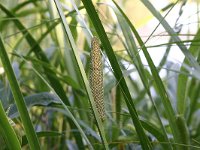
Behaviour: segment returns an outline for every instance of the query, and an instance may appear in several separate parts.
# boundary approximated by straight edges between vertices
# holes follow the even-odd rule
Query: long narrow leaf
[[[24,127],[27,138],[30,145],[30,149],[34,150],[37,149],[39,150],[40,149],[40,145],[37,137],[32,124],[30,117],[28,113],[28,111],[26,107],[24,99],[20,90],[20,88],[18,84],[17,80],[14,74],[14,72],[11,65],[6,51],[1,37],[0,38],[0,57],[4,68],[9,81],[10,85],[13,95],[14,99],[18,109],[20,116],[22,120],[23,126]]]
[[[168,23],[162,16],[154,7],[150,2],[149,0],[141,0],[141,1],[151,12],[160,22],[165,29],[171,36],[174,42],[178,42],[176,43],[177,45],[183,53],[192,66],[200,72],[200,67],[199,65],[193,56],[188,50],[185,45],[181,42],[181,40],[170,26]]]
[[[76,120],[75,118],[68,108],[65,104],[61,99],[54,89],[53,88],[44,78],[34,67],[32,67],[33,71],[37,74],[46,85],[54,92],[57,99],[56,101],[60,101],[59,104],[60,102],[63,106],[66,113],[67,115],[68,113],[69,118],[71,118],[74,124],[80,132],[88,145],[89,149],[92,150],[93,150],[93,147],[87,137],[77,121]],[[22,57],[21,57],[25,62],[29,62],[27,60]]]
[[[5,112],[2,105],[1,100],[0,101],[0,117],[1,115],[0,120],[0,134],[2,137],[3,135],[5,139],[7,144],[6,144],[10,150],[14,149],[16,150],[20,150],[21,148],[20,143],[15,132],[14,131],[8,120]]]
[[[120,87],[121,88],[125,98],[125,100],[133,121],[138,135],[140,139],[141,144],[143,149],[151,149],[151,145],[148,139],[140,122],[134,105],[129,91],[126,83],[121,70],[117,61],[116,56],[115,56],[111,45],[106,34],[102,24],[96,12],[93,4],[91,0],[82,0],[82,1],[91,20],[98,34],[103,46],[104,47],[107,54],[109,60],[114,71],[114,74],[119,83]]]
[[[130,23],[130,21],[120,7],[119,7],[115,1],[113,1],[115,4],[117,8],[117,10],[114,6],[113,8],[117,16],[118,20],[122,20],[121,21],[120,25],[121,24],[125,25],[125,27],[122,27],[122,30],[127,42],[128,48],[130,49],[129,52],[132,59],[136,68],[137,69],[143,84],[151,101],[155,111],[161,127],[162,131],[164,135],[165,142],[167,142],[169,143],[169,147],[168,145],[166,146],[165,144],[164,148],[168,149],[172,149],[172,145],[170,145],[170,142],[167,136],[167,134],[161,120],[159,113],[151,95],[151,93],[149,87],[149,80],[148,82],[144,67],[141,61],[141,59],[139,55],[137,55],[138,53],[136,45],[134,41],[134,37],[133,37],[130,29],[128,23]],[[129,21],[127,21],[128,19]],[[136,55],[136,59],[135,57]]]
[[[161,79],[155,66],[144,44],[142,40],[137,31],[133,25],[127,17],[125,17],[126,19],[126,20],[131,28],[133,33],[135,34],[136,39],[137,39],[139,44],[142,48],[144,54],[151,70],[156,85],[159,93],[161,97],[162,102],[165,108],[167,117],[168,117],[170,126],[174,137],[174,141],[177,143],[181,143],[184,141],[181,141],[182,137],[181,133],[187,133],[187,131],[181,132],[178,129],[176,121],[176,114],[172,107],[172,106],[167,93]],[[127,15],[123,15],[125,16]],[[189,140],[188,138],[187,140]]]
[[[72,49],[73,54],[75,57],[77,65],[82,77],[82,79],[84,83],[85,88],[89,98],[92,109],[94,113],[95,118],[97,122],[97,126],[99,130],[102,141],[105,148],[106,149],[108,149],[108,145],[106,140],[105,135],[103,128],[102,122],[101,122],[97,111],[95,105],[94,101],[89,84],[88,80],[87,79],[86,72],[85,74],[84,68],[79,56],[78,55],[76,46],[73,38],[69,27],[67,23],[61,7],[61,5],[58,0],[54,0],[55,3],[59,14],[64,28],[66,30],[64,30],[66,34],[67,38]]]
[[[186,103],[187,90],[185,89],[187,89],[188,77],[187,75],[179,74],[177,88],[177,109],[179,114],[183,114],[185,113]],[[200,49],[199,45],[197,48],[196,44],[200,43],[199,39],[200,33],[200,28],[197,33],[196,34],[196,35],[192,41],[196,41],[194,42],[192,42],[190,47],[189,50],[194,56],[195,52],[197,54]],[[188,72],[184,67],[184,65],[182,65],[182,68],[181,66],[180,71]],[[184,59],[183,64],[187,64],[189,63],[187,59]],[[191,111],[193,111],[192,109]],[[197,42],[199,43],[196,43]]]
[[[50,62],[45,54],[42,50],[42,49],[38,43],[29,32],[18,19],[15,19],[13,20],[18,29],[20,30],[26,39],[31,48],[32,47],[34,48],[32,49],[38,59],[43,61],[47,63],[51,63]],[[47,78],[49,79],[50,83],[56,92],[65,104],[66,105],[70,105],[70,103],[62,86],[59,80],[58,80],[53,76],[50,75],[55,73],[51,71],[51,70],[45,67],[44,68],[44,69],[46,73]],[[8,16],[12,18],[16,18],[14,14],[7,9],[1,4],[0,3],[0,7],[3,12],[7,14],[7,16]],[[79,133],[75,133],[75,138],[80,147],[83,145],[82,139]],[[70,119],[69,121],[70,125],[72,129],[75,129],[76,127]]]

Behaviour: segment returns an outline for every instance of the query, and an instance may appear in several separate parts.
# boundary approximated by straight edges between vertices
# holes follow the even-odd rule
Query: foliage
[[[0,57],[1,61],[0,68],[0,112],[3,116],[0,120],[0,143],[5,145],[4,149],[45,149],[145,149],[175,149],[179,150],[186,149],[200,149],[200,121],[198,117],[199,113],[200,87],[200,44],[198,24],[192,38],[189,32],[182,39],[182,29],[184,25],[178,23],[184,12],[184,6],[191,5],[187,0],[171,2],[159,12],[149,0],[143,0],[139,2],[158,22],[148,37],[143,37],[125,8],[127,1],[103,1],[79,0],[61,1],[57,0],[41,1],[6,1],[2,0],[0,4]],[[98,114],[98,108],[92,94],[89,82],[91,41],[94,36],[98,37],[101,47],[104,88],[104,103],[101,107],[105,104],[106,120],[102,120],[102,114]],[[184,59],[177,68],[168,58],[170,53],[175,48],[184,54]],[[166,34],[162,36],[166,38],[169,42],[147,45],[153,36],[163,37],[156,32],[161,25]],[[164,49],[165,53],[160,58],[158,66],[151,55],[150,47],[155,50]],[[166,18],[174,9],[178,9],[177,20],[172,28]],[[93,71],[101,72],[92,67]],[[198,6],[198,1],[192,3]],[[134,6],[133,2],[128,3]],[[144,65],[145,60],[148,65]]]

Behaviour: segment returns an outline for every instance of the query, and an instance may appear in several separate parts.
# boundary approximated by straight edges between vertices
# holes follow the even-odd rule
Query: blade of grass
[[[62,61],[60,61],[60,58],[58,58],[61,67],[63,72],[64,71],[67,72],[69,76],[70,76],[77,82],[79,86],[78,88],[82,90],[83,89],[84,91],[84,88],[82,80],[76,64],[75,58],[72,53],[69,42],[66,39],[65,33],[65,29],[63,28],[62,24],[59,24],[58,29],[56,26],[55,30],[55,34],[54,35],[56,40],[55,44],[61,49],[59,51],[61,56],[63,57]],[[71,32],[73,35],[75,42],[77,39],[78,24],[80,23],[77,18],[77,16],[78,14],[79,15],[80,7],[77,7],[76,4],[71,4],[73,5],[75,9],[70,11],[68,14],[73,11],[77,13],[76,15],[71,13],[71,15],[65,15],[66,17],[71,18],[69,25]],[[83,100],[79,101],[80,98],[79,95],[80,92],[76,92],[73,88],[74,102],[75,102],[74,105],[75,105],[79,108],[89,108],[89,104],[87,98],[87,96],[85,96],[81,98]],[[50,18],[55,18],[56,15],[57,17],[57,10],[56,8],[53,0],[49,1],[48,0],[49,10],[50,14],[51,14]],[[88,122],[90,119],[86,112],[85,114],[84,112],[80,113],[80,118],[85,121]],[[58,18],[59,22],[61,21],[60,17]],[[65,5],[63,2],[63,7],[65,7]],[[83,27],[82,27],[83,29],[85,28]],[[74,94],[77,93],[79,94]]]
[[[24,1],[26,2],[22,2],[17,5],[17,6],[12,9],[12,12],[16,12],[20,10],[22,7],[26,7],[26,5],[28,5],[32,3],[32,1]]]
[[[122,99],[121,101],[122,97],[122,93],[119,86],[117,86],[116,89],[116,94],[115,105],[115,109],[117,113],[120,113],[122,108],[121,109],[122,105]],[[116,114],[116,120],[118,124],[120,124],[120,120],[121,116],[118,114]]]
[[[195,92],[199,90],[200,85],[197,81],[195,85],[195,83],[196,79],[193,78],[190,83],[189,87],[188,96],[189,96],[191,100],[190,105],[190,110],[187,120],[187,124],[190,125],[191,121],[193,115],[196,110],[196,108],[195,108],[198,103],[199,92]],[[179,78],[178,80],[179,82],[178,87],[182,85],[183,86],[185,86],[180,89],[180,92],[181,94],[181,90],[182,92],[186,92],[186,89],[183,88],[186,87],[188,83],[188,76],[179,75],[180,80]],[[189,49],[194,55],[197,55],[197,62],[200,62],[200,46],[195,46],[192,42],[191,45]],[[200,29],[199,29],[195,37],[193,38],[195,39],[199,39],[200,33]],[[184,62],[186,64],[189,62],[185,59]],[[183,65],[181,68],[181,70],[185,70]],[[181,82],[181,81],[185,83],[185,85],[182,83]],[[180,95],[178,96],[182,97]]]
[[[53,29],[60,23],[60,19],[58,18],[53,20],[55,20],[55,22],[54,22],[49,26],[48,27],[47,31],[43,33],[41,37],[38,39],[37,43],[34,44],[30,49],[27,55],[28,56],[33,52],[36,47],[37,49],[38,43],[39,45],[42,41],[43,40],[44,40],[46,36],[50,34]],[[75,14],[75,10],[73,10],[64,16],[67,16],[65,17],[71,16],[74,12]],[[24,66],[23,65],[23,62],[21,62],[20,67]],[[79,10],[83,9],[83,7],[79,7]]]
[[[14,72],[11,65],[6,51],[1,37],[0,35],[0,49],[1,47],[0,53],[0,57],[4,68],[8,79],[10,84],[11,89],[13,94],[14,99],[18,109],[20,116],[21,120],[22,118],[22,122],[27,138],[29,143],[30,149],[34,150],[37,149],[39,150],[40,149],[40,145],[37,137],[32,124],[30,117],[28,113],[28,111],[26,107],[24,99],[20,90],[20,88],[18,84],[17,80],[14,74]]]
[[[179,132],[176,122],[176,114],[172,107],[172,106],[167,93],[161,79],[155,66],[144,44],[137,31],[133,25],[124,13],[123,17],[124,16],[129,25],[137,40],[142,49],[148,63],[150,68],[157,87],[159,93],[161,97],[161,99],[166,111],[166,114],[169,120],[170,127],[172,131],[174,137],[174,141],[177,143],[181,143],[184,142],[180,140],[182,140],[182,136],[181,134],[187,133],[187,131],[181,132]],[[186,140],[189,141],[189,139]],[[123,13],[122,11],[121,13]],[[179,146],[178,148],[180,148]]]
[[[93,150],[93,147],[91,143],[90,142],[82,129],[79,124],[77,120],[76,122],[76,119],[73,115],[68,108],[69,106],[67,107],[60,97],[59,96],[54,89],[45,79],[34,67],[31,67],[32,69],[40,78],[49,88],[50,89],[55,93],[55,95],[63,106],[65,110],[66,114],[68,114],[69,118],[71,118],[74,124],[80,132],[83,137],[86,141],[87,144],[88,142],[88,146],[90,150]],[[27,60],[22,56],[18,54],[25,62],[28,62],[28,60]],[[75,130],[77,129],[72,128]]]
[[[164,65],[166,61],[172,45],[168,44],[168,43],[172,43],[173,41],[172,37],[170,37],[169,42],[167,42],[167,46],[166,51],[162,59],[161,60],[160,64],[157,66],[162,67],[164,66],[162,65]],[[186,1],[183,1],[183,2],[179,11],[179,15],[176,20],[174,28],[175,28],[180,25],[178,25],[178,20],[179,20],[183,12],[182,9],[186,3]],[[172,6],[168,12],[169,13],[174,7],[178,1],[177,2],[173,4],[172,2],[172,5],[168,5],[171,6]],[[182,26],[181,26],[178,31],[177,34],[179,34],[181,32]],[[159,73],[161,69],[159,69],[158,71]]]
[[[167,142],[165,137],[158,127],[157,127],[153,124],[147,121],[143,120],[141,120],[141,122],[144,128],[157,138],[157,139],[160,143],[161,144],[163,145],[163,148],[168,148],[169,146],[165,144],[162,144],[162,142]],[[171,145],[170,141],[168,144]]]
[[[47,138],[51,137],[53,138],[56,137],[61,136],[64,134],[59,132],[53,131],[42,131],[40,132],[36,132],[36,133],[38,137],[38,138],[42,138],[49,137]],[[25,146],[28,142],[26,136],[23,136],[22,139],[22,146]]]
[[[198,70],[199,73],[200,71],[200,67],[199,65],[193,56],[188,50],[185,45],[181,42],[181,40],[170,26],[168,23],[162,16],[154,7],[150,2],[149,0],[141,0],[141,1],[148,9],[159,21],[172,38],[174,42],[178,42],[176,43],[177,45],[183,53],[189,62],[192,66],[193,67]]]
[[[43,61],[47,63],[50,63],[47,57],[43,51],[38,43],[29,32],[18,19],[17,19],[14,14],[7,9],[1,4],[0,3],[0,7],[3,12],[6,13],[7,16],[12,18],[16,18],[16,19],[12,20],[15,24],[17,28],[21,31],[30,46],[30,47],[34,47],[33,51],[38,59]],[[50,83],[56,92],[60,97],[66,105],[70,106],[70,103],[67,96],[66,95],[64,90],[59,80],[58,80],[49,74],[55,74],[51,70],[45,67],[44,66],[44,70],[48,79],[49,79]],[[83,144],[82,139],[79,133],[74,133],[75,138],[77,143],[79,143],[78,146],[83,147]],[[72,129],[76,128],[76,127],[70,119],[69,122],[69,123]]]
[[[118,19],[120,23],[119,23],[122,29],[122,31],[127,42],[128,50],[129,48],[128,53],[129,53],[136,68],[137,69],[143,84],[148,95],[152,103],[154,109],[156,113],[157,118],[161,127],[163,134],[165,138],[165,142],[166,142],[170,143],[169,138],[168,140],[167,134],[163,125],[157,108],[155,104],[151,95],[151,93],[149,89],[149,81],[147,78],[144,67],[141,60],[140,55],[138,55],[137,47],[135,42],[128,24],[128,21],[124,19],[128,19],[124,12],[122,10],[119,6],[114,0],[113,3],[114,2],[116,7],[112,6],[112,7],[115,12]],[[172,149],[172,145],[166,146],[165,144],[164,148],[168,149]],[[129,21],[130,23],[130,20]]]
[[[138,135],[139,136],[142,148],[147,150],[148,149],[152,149],[151,144],[148,139],[140,122],[134,105],[129,91],[126,83],[121,70],[117,61],[116,56],[115,56],[111,45],[106,34],[102,24],[100,20],[92,2],[93,1],[87,0],[82,0],[82,1],[87,12],[98,34],[103,46],[104,47],[107,54],[109,60],[114,71],[114,74],[119,83],[121,89],[124,95],[127,106],[129,110],[134,124]]]
[[[14,19],[16,20],[13,20],[15,24],[21,32],[22,32],[30,46],[30,47],[34,47],[34,49],[33,50],[38,59],[43,61],[49,63],[49,61],[47,57],[44,53],[41,48],[38,44],[37,42],[24,26],[22,24],[18,19]],[[70,105],[70,104],[67,97],[66,98],[65,92],[62,87],[62,86],[59,81],[48,75],[47,76],[48,78],[55,89],[55,90],[58,94],[59,95],[60,95],[62,99],[65,103],[66,105]],[[7,9],[1,4],[0,3],[0,8],[10,17],[11,17],[15,18],[15,16]],[[49,72],[49,74],[53,73],[53,72],[49,70],[50,69],[44,67],[45,72]]]
[[[108,149],[108,145],[106,140],[104,131],[102,123],[100,120],[98,113],[96,109],[94,101],[89,84],[88,80],[87,79],[86,73],[85,73],[83,65],[78,55],[77,50],[74,39],[73,38],[71,32],[64,15],[62,10],[60,2],[56,0],[54,0],[56,6],[62,23],[65,30],[64,30],[66,34],[67,38],[72,49],[73,54],[75,57],[76,62],[84,84],[86,91],[88,95],[91,106],[94,113],[95,119],[97,123],[97,127],[98,127],[101,138],[105,149]]]
[[[189,127],[191,125],[193,116],[195,116],[195,112],[199,109],[198,102],[198,98],[200,97],[200,93],[195,91],[199,91],[200,87],[200,83],[198,82],[193,78],[190,82],[189,86],[188,84],[188,89],[189,89],[187,93],[188,96],[191,101],[190,100],[190,105],[188,109],[189,111],[189,113],[187,117],[187,123]]]
[[[14,131],[14,130],[10,124],[7,118],[6,114],[2,105],[1,100],[0,101],[0,117],[1,115],[0,120],[0,130],[1,136],[2,134],[5,139],[7,147],[11,150],[15,149],[16,150],[20,150],[21,148],[20,143],[15,132]]]
[[[183,114],[185,113],[186,105],[187,88],[188,78],[189,76],[183,74],[179,74],[177,88],[177,110],[179,114]],[[196,46],[196,44],[200,44],[200,41],[197,42],[199,43],[193,42],[192,42],[190,47],[189,50],[192,53],[190,54],[196,55],[199,50],[200,50],[200,46]],[[197,33],[196,34],[196,35],[192,41],[194,40],[195,41],[199,40],[200,34],[200,28]],[[188,72],[182,64],[182,68],[181,66],[180,71],[187,72]],[[183,64],[187,64],[189,63],[187,59],[184,59]],[[193,111],[192,109],[191,111]]]
[[[74,62],[75,62],[74,59],[75,59],[72,54],[71,51],[67,51],[64,49],[68,49],[70,47],[69,43],[65,40],[64,30],[60,21],[58,22],[60,23],[51,33],[52,37],[56,43],[54,44],[60,48],[57,51],[57,53],[64,59],[59,60],[59,65],[62,66],[62,71],[67,71],[68,74],[76,81],[81,85],[80,78],[79,74],[77,74],[77,67]],[[54,19],[58,17],[57,13],[57,9],[56,8],[53,0],[49,0],[51,1],[47,1],[48,8],[51,20]],[[70,16],[72,22],[75,18],[76,21],[76,17]],[[76,31],[77,27],[75,26],[71,27]]]

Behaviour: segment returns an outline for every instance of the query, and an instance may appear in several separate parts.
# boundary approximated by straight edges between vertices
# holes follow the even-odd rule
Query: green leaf
[[[188,93],[187,89],[188,81],[189,76],[184,74],[179,74],[178,78],[177,91],[177,110],[180,115],[185,113],[186,104],[188,103],[186,103],[187,97],[186,99],[187,95],[187,91]],[[200,29],[199,29],[196,34],[193,40],[191,41],[193,41],[190,46],[189,50],[194,56],[198,54],[198,51],[200,51],[200,46],[197,46],[197,44],[200,44],[199,35],[200,37]],[[188,64],[189,63],[187,59],[184,59],[182,67],[180,69],[181,72],[190,72],[190,70],[187,70],[184,66],[184,64]],[[193,110],[192,108],[191,112]]]
[[[153,77],[155,81],[156,87],[157,85],[158,92],[161,97],[162,102],[165,108],[166,114],[169,121],[169,124],[172,131],[174,137],[174,141],[177,143],[181,143],[183,142],[179,140],[182,139],[178,136],[180,136],[178,128],[176,122],[176,118],[175,116],[176,114],[172,107],[170,100],[161,79],[155,66],[148,52],[146,47],[134,26],[133,25],[128,18],[124,15],[129,25],[137,40],[139,44],[142,49],[148,63]],[[147,0],[146,3],[142,0],[142,2],[146,4],[146,6],[148,2],[149,3],[149,1]],[[152,4],[149,4],[150,5],[153,7]],[[178,41],[174,39],[172,39],[175,41]],[[175,35],[174,37],[176,37]]]
[[[72,120],[74,124],[77,128],[76,128],[73,126],[72,126],[74,130],[78,130],[77,129],[81,132],[80,133],[83,137],[88,145],[89,149],[93,149],[93,147],[83,131],[79,124],[73,115],[68,108],[61,99],[55,91],[51,86],[43,77],[36,69],[32,67],[33,70],[42,80],[54,93],[59,100],[62,105],[63,105],[64,109],[63,111],[65,111],[62,113],[67,114],[68,117],[72,119],[70,120]],[[78,138],[82,138],[79,134],[78,137]],[[25,58],[24,61],[26,61]]]
[[[54,138],[57,137],[64,135],[63,134],[59,132],[51,131],[43,131],[39,132],[36,132],[36,133],[38,137],[38,138],[47,137],[49,138],[50,137]],[[27,138],[28,137],[24,136],[22,138],[22,146],[26,146],[24,145],[28,144]]]
[[[24,26],[16,17],[16,16],[5,7],[1,4],[0,5],[1,10],[9,17],[14,18],[15,18],[13,21],[18,29],[19,29],[26,39],[29,45],[33,48],[31,52],[33,51],[38,59],[47,63],[51,63],[50,62],[45,54],[42,50],[42,49],[38,43]],[[61,99],[65,104],[66,105],[70,106],[70,103],[68,97],[67,97],[65,92],[59,80],[58,80],[49,74],[55,74],[51,70],[45,67],[43,68],[46,74],[49,81],[53,88],[59,96]],[[79,133],[77,133],[77,136],[75,135],[76,140],[79,146],[81,147],[83,144],[82,139]],[[76,127],[72,121],[70,119],[69,121],[70,125],[72,129],[75,128],[76,130]]]
[[[151,145],[146,135],[140,122],[132,99],[128,88],[124,78],[121,70],[117,61],[116,56],[115,56],[111,45],[106,34],[102,24],[94,7],[94,6],[90,0],[82,0],[82,1],[87,12],[100,39],[103,47],[105,50],[111,65],[113,70],[114,70],[114,74],[116,78],[119,83],[120,87],[121,88],[124,95],[125,100],[133,121],[138,135],[140,139],[141,144],[143,149],[151,149]]]
[[[31,120],[29,115],[25,104],[24,99],[20,90],[20,88],[17,81],[15,76],[6,51],[1,37],[0,35],[0,57],[4,68],[9,82],[10,84],[11,90],[16,104],[20,115],[21,120],[22,118],[22,123],[25,130],[26,135],[30,145],[30,149],[34,150],[37,149],[39,150],[40,149],[40,145],[34,130]]]
[[[6,145],[4,142],[5,146],[5,147],[7,147],[11,150],[15,149],[16,150],[20,150],[21,148],[20,143],[14,130],[9,122],[3,107],[0,99],[0,117],[1,115],[0,120],[0,143],[3,144],[2,141],[3,140],[2,137],[5,139]],[[2,145],[1,145],[2,149],[4,146]]]
[[[94,101],[89,84],[88,80],[87,79],[86,73],[85,73],[83,65],[78,55],[78,53],[75,42],[72,36],[72,34],[69,27],[67,23],[61,7],[61,4],[56,0],[54,0],[56,6],[64,28],[64,30],[66,34],[67,39],[66,39],[69,43],[69,44],[72,49],[73,56],[75,57],[75,61],[77,65],[79,70],[78,70],[81,75],[83,83],[84,83],[85,88],[88,95],[89,100],[92,107],[91,107],[94,113],[95,119],[97,123],[97,127],[98,127],[101,138],[102,139],[103,145],[106,148],[104,149],[108,149],[108,145],[105,137],[105,133],[104,132],[102,123],[100,119],[97,111],[95,105]]]
[[[151,93],[149,87],[150,83],[147,77],[147,70],[145,70],[143,65],[139,54],[138,53],[138,52],[135,41],[130,28],[130,21],[123,11],[122,10],[117,4],[117,3],[113,1],[115,3],[116,7],[112,6],[113,10],[114,10],[119,21],[120,27],[121,25],[122,31],[123,33],[125,38],[125,42],[126,42],[128,47],[127,51],[135,66],[141,79],[147,93],[150,99],[153,106],[153,108],[156,113],[157,119],[158,117],[159,123],[160,125],[165,138],[165,142],[166,142],[170,143],[168,139],[167,134],[161,120],[159,113],[151,95]],[[163,147],[167,149],[172,149],[172,147],[168,147],[171,145]]]
[[[41,92],[43,93],[32,94],[34,95],[27,96],[23,99],[25,99],[26,107],[29,109],[34,106],[36,105],[43,106],[47,106],[53,103],[60,104],[59,98],[55,95],[51,93],[45,92]],[[8,114],[11,119],[15,118],[19,116],[16,105],[14,104],[10,106],[9,114]]]
[[[150,2],[149,0],[141,0],[141,1],[148,9],[159,21],[165,29],[169,34],[173,40],[177,45],[183,53],[187,59],[188,61],[192,66],[193,67],[199,72],[200,72],[200,67],[199,65],[193,56],[183,43],[182,44],[181,40],[170,26],[168,23],[162,16],[154,7]]]

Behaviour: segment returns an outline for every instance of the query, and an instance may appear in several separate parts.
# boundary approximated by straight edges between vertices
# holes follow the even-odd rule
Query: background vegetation
[[[200,57],[199,2],[186,0],[170,1],[159,11],[150,0],[121,1],[107,0],[103,1],[79,0],[62,1],[56,0],[16,0],[10,1],[0,0],[0,57],[1,61],[0,68],[0,137],[1,149],[72,149],[164,149],[168,150],[173,149],[200,149],[200,121],[199,117],[200,97]],[[106,120],[102,122],[97,111],[88,81],[90,69],[90,43],[93,36],[98,37],[101,43],[104,78],[104,100],[106,112]],[[182,31],[186,25],[180,21],[186,6],[195,6],[195,14],[189,17],[196,17],[197,23],[189,22],[187,30]],[[184,56],[184,60],[180,60],[179,64],[170,61],[168,56],[172,50],[181,51]],[[150,19],[157,20],[147,35],[141,35],[148,31],[141,27],[147,25]],[[174,23],[167,21],[167,18],[173,10],[177,10]],[[158,52],[156,59],[152,59],[150,48]],[[148,43],[154,37],[159,38],[154,42]],[[159,40],[165,38],[165,42]],[[161,49],[164,53],[160,54]]]

